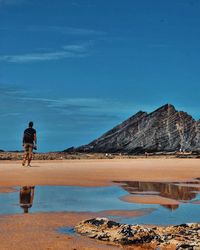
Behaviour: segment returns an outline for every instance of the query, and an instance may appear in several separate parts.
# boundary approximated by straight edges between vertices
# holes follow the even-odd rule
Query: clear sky
[[[171,103],[179,110],[183,110],[189,113],[196,119],[200,119],[200,0],[48,0],[0,0],[0,149],[11,150],[20,150],[22,134],[29,120],[33,120],[38,133],[38,146],[40,152],[59,150],[88,143],[94,139],[140,110],[151,111],[166,103]]]

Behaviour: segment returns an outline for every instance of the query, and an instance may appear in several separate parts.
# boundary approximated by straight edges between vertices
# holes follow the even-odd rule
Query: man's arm
[[[30,204],[32,205],[33,204],[34,194],[35,186],[32,186],[31,189],[31,197]]]
[[[35,130],[34,137],[34,149],[37,150],[37,139],[36,132]]]
[[[22,195],[22,190],[20,189],[19,202],[20,203],[21,203]]]
[[[34,140],[35,144],[37,144],[37,140],[36,131],[34,134]]]

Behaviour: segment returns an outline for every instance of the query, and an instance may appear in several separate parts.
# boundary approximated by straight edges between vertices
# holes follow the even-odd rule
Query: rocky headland
[[[115,127],[87,145],[84,145],[77,148],[70,148],[64,151],[67,152],[75,152],[116,153],[139,154],[143,153],[170,152],[193,152],[200,153],[200,120],[197,121],[184,111],[177,111],[173,105],[167,104],[150,113],[140,111],[125,121]]]
[[[200,250],[200,224],[195,223],[176,225],[178,226],[166,226],[168,227],[154,226],[150,227],[139,225],[134,225],[122,224],[112,221],[111,221],[106,218],[93,218],[95,219],[86,220],[79,223],[75,228],[76,232],[80,234],[85,236],[103,241],[114,242],[123,245],[135,246],[138,245],[142,246],[149,247],[148,249],[174,249],[181,250],[185,249],[190,250]]]

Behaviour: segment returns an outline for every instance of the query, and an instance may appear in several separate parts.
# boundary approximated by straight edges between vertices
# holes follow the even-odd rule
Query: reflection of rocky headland
[[[160,205],[170,210],[175,210],[180,206],[178,205],[171,205],[173,204],[166,205],[162,205],[164,204]]]
[[[117,183],[121,183],[123,188],[131,194],[138,195],[158,194],[159,196],[179,201],[190,201],[194,199],[197,195],[198,192],[200,192],[200,181],[197,181],[189,183],[180,183],[174,182],[167,183],[163,182],[152,182],[132,181],[124,181],[120,182],[115,182]],[[174,205],[170,204],[168,205],[163,205],[163,206],[172,210],[178,208],[178,205]],[[197,186],[194,185],[197,184]]]

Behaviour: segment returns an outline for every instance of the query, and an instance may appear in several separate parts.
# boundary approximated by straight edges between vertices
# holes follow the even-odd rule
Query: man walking
[[[37,144],[36,131],[33,127],[33,121],[29,122],[29,127],[26,129],[25,129],[23,137],[23,146],[25,151],[24,154],[24,158],[22,164],[22,166],[26,166],[25,165],[27,159],[27,165],[28,167],[32,166],[30,164],[32,159],[32,155],[33,149],[37,149],[36,142]]]

